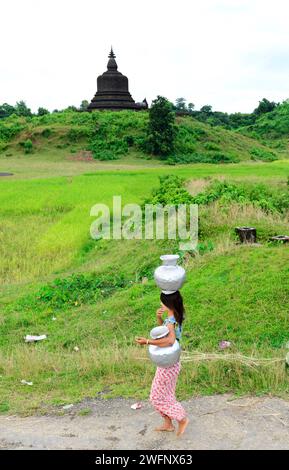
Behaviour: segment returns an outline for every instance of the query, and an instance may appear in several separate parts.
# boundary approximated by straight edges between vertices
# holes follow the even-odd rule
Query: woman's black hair
[[[163,304],[167,307],[174,312],[174,314],[175,318],[177,322],[181,327],[183,320],[184,322],[184,315],[185,311],[182,297],[179,291],[177,291],[171,294],[166,294],[162,292],[161,291],[160,299]]]

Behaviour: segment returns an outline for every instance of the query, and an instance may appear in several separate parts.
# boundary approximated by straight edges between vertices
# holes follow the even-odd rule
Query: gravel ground
[[[0,449],[96,449],[100,450],[115,449],[165,450],[222,449],[289,449],[289,402],[277,398],[261,397],[251,397],[235,398],[229,395],[220,395],[216,396],[195,398],[183,402],[191,421],[184,435],[179,438],[173,433],[161,433],[154,431],[154,427],[160,423],[160,418],[148,402],[142,402],[142,409],[134,410],[130,408],[134,401],[119,398],[107,400],[103,399],[87,400],[67,410],[60,409],[64,414],[59,416],[59,409],[48,415],[27,417],[0,416]]]

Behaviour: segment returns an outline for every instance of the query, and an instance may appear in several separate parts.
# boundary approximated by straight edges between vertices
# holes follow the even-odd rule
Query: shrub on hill
[[[270,151],[264,150],[260,148],[256,147],[255,147],[250,151],[251,155],[251,159],[254,160],[270,161],[274,161],[277,160],[277,157],[275,153]]]
[[[287,100],[278,106],[272,111],[264,114],[259,117],[254,124],[243,130],[243,131],[247,133],[251,133],[256,137],[274,139],[283,137],[289,135],[289,101]]]
[[[16,116],[14,115],[8,119],[2,120],[0,120],[0,141],[8,142],[16,136],[26,127],[25,124],[22,119],[20,119]]]
[[[197,153],[180,155],[179,154],[171,156],[166,160],[169,165],[181,164],[196,163],[238,163],[240,160],[233,155],[228,153],[226,154],[220,152],[210,153]]]
[[[83,140],[91,137],[93,132],[90,126],[80,126],[78,127],[74,127],[70,129],[66,135],[67,138],[69,142],[77,143]]]
[[[31,140],[29,139],[28,139],[23,143],[24,153],[27,154],[31,154],[33,151],[33,144]]]
[[[160,204],[164,205],[169,204],[189,204],[193,201],[192,197],[189,193],[184,186],[184,178],[174,175],[165,175],[159,177],[160,182],[160,186],[152,191],[151,197],[145,200],[145,204]]]
[[[123,275],[108,275],[98,276],[94,273],[83,274],[74,274],[66,278],[59,279],[59,278],[48,284],[41,287],[37,295],[37,301],[48,305],[55,308],[61,308],[65,306],[78,306],[84,303],[91,303],[96,301],[103,297],[110,295],[118,289],[123,288],[128,284]]]
[[[160,186],[152,192],[152,196],[144,202],[152,204],[160,204],[164,205],[169,204],[192,204],[207,205],[218,200],[224,204],[232,202],[237,202],[243,204],[253,204],[267,212],[275,212],[284,213],[289,210],[289,186],[282,190],[271,188],[264,184],[237,184],[224,181],[213,181],[206,189],[193,197],[186,189],[184,185],[184,179],[174,175],[166,175],[160,177]]]
[[[94,122],[92,127],[88,145],[88,150],[92,151],[94,158],[102,160],[112,160],[117,159],[121,156],[127,154],[130,146],[141,146],[144,139],[146,120],[146,113],[133,113],[129,111],[123,111],[118,113],[109,112],[101,113],[82,113],[82,115],[88,114],[95,115],[92,118]]]
[[[203,192],[194,197],[194,203],[201,204],[208,204],[216,200],[219,200],[224,203],[233,201],[246,204],[251,203],[268,212],[276,212],[283,213],[289,209],[289,192],[287,189],[283,190],[273,189],[263,184],[234,184],[234,183],[215,181]]]

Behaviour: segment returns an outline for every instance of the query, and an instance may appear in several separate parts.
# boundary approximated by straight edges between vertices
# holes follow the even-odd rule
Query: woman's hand
[[[163,306],[159,308],[156,312],[157,321],[159,325],[162,325],[163,323],[162,315],[164,314],[166,310],[164,306]]]
[[[159,308],[156,313],[157,317],[157,318],[161,318],[165,311],[166,310],[165,307],[164,308],[163,306]]]
[[[145,345],[149,343],[146,342],[148,341],[147,339],[142,337],[139,337],[135,339],[136,342],[141,345]]]
[[[160,314],[162,315],[166,310],[167,309],[163,306],[162,306],[158,309],[157,310],[157,315],[161,315]]]

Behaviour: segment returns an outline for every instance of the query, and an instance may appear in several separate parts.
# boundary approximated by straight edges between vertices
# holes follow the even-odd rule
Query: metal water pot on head
[[[185,270],[181,266],[177,265],[179,259],[179,255],[168,254],[160,256],[161,261],[162,259],[163,264],[157,268],[154,273],[154,278],[156,283],[165,294],[169,294],[173,293],[181,288],[185,280],[186,276]]]

